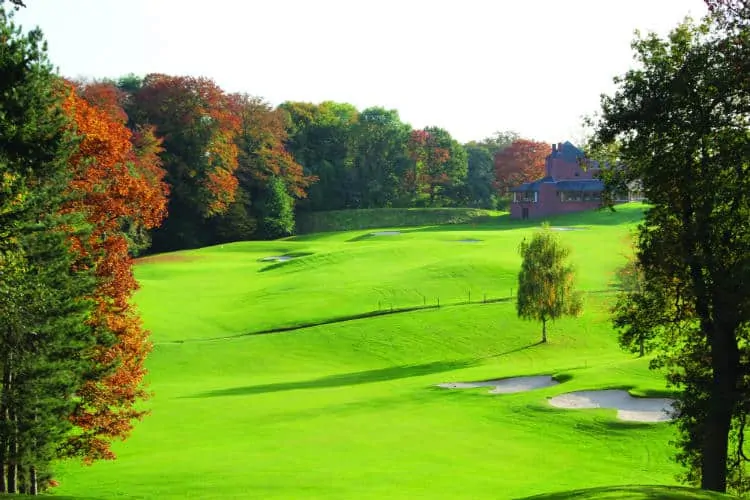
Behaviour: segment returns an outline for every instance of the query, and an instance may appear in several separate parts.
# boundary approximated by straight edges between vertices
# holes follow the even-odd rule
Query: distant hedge
[[[384,209],[360,209],[298,213],[297,218],[297,234],[305,234],[319,232],[366,229],[394,227],[451,224],[458,224],[487,221],[504,213],[490,210],[471,208],[386,208]]]

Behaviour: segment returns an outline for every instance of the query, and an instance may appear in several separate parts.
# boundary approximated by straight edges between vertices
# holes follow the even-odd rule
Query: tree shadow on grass
[[[209,391],[193,395],[187,398],[201,398],[231,396],[240,396],[278,392],[292,390],[330,388],[386,381],[427,375],[466,368],[479,364],[477,360],[461,360],[459,361],[444,361],[412,365],[405,365],[329,376],[303,381],[234,387]]]
[[[539,346],[546,344],[540,341],[537,342],[527,345],[519,347],[499,353],[486,356],[483,359],[495,358],[504,356],[519,352]]]
[[[731,498],[726,496],[689,488],[666,486],[634,486],[601,487],[552,493],[520,498],[515,500],[566,500],[570,499],[583,500],[600,500],[615,499],[648,500],[703,500]]]

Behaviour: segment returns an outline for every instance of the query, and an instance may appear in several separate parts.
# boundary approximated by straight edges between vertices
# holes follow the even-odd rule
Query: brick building
[[[569,142],[552,144],[552,150],[545,162],[545,176],[541,179],[512,188],[513,198],[511,205],[511,218],[523,219],[544,217],[549,215],[595,209],[599,207],[604,186],[603,182],[597,178],[599,171],[598,163],[585,160],[583,152]],[[581,165],[586,165],[585,170]]]

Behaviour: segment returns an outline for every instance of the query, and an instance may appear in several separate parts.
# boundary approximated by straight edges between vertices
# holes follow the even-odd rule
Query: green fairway
[[[564,410],[551,407],[545,399],[573,390],[623,387],[641,395],[664,393],[662,376],[647,369],[648,362],[620,352],[608,319],[613,271],[624,261],[623,239],[642,215],[642,205],[627,205],[617,212],[569,215],[553,220],[553,226],[586,228],[560,232],[561,239],[572,247],[581,289],[587,291],[584,316],[552,324],[547,345],[539,344],[540,325],[517,320],[513,301],[482,304],[483,298],[510,297],[520,263],[516,247],[539,223],[519,223],[500,216],[487,224],[408,228],[393,236],[369,236],[367,231],[317,234],[271,242],[240,243],[148,258],[135,268],[143,287],[136,298],[156,346],[149,360],[152,414],[138,425],[130,441],[117,446],[118,460],[85,468],[73,463],[61,464],[59,495],[98,498],[518,498],[570,490],[570,498],[714,498],[677,490],[639,487],[581,492],[576,490],[620,485],[673,485],[678,468],[671,460],[673,429],[667,424],[626,423],[615,419],[615,410]],[[555,375],[563,382],[553,387],[509,395],[492,395],[485,389],[452,390],[434,387],[438,383],[483,380],[518,375]],[[261,330],[334,319],[375,310],[438,302],[440,308],[354,320],[266,335],[243,335]],[[263,257],[285,254],[300,256],[286,262],[260,262]],[[544,498],[569,498],[556,493]]]

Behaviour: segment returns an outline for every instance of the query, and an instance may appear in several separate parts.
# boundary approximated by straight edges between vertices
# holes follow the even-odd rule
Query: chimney
[[[557,152],[557,148],[556,144],[553,143],[552,146],[552,152],[553,154]]]
[[[562,152],[563,147],[563,143],[561,142],[559,142],[557,146],[558,150],[558,151]]]

